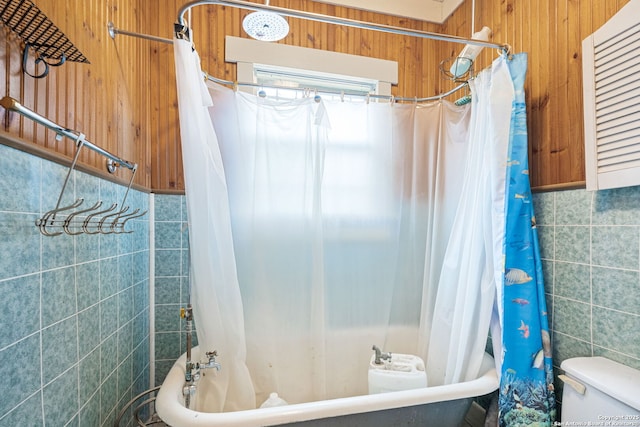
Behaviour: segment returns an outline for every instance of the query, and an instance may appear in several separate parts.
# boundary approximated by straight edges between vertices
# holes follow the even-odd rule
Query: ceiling
[[[407,17],[441,24],[447,19],[464,0],[364,0],[315,0],[321,2],[382,13],[385,14]]]

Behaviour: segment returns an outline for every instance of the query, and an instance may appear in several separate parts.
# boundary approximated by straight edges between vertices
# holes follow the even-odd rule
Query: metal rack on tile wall
[[[97,146],[86,139],[84,134],[64,128],[23,106],[15,99],[7,96],[0,100],[0,105],[7,110],[16,112],[53,130],[56,134],[56,139],[69,138],[76,143],[76,151],[72,163],[68,171],[58,199],[55,208],[48,211],[36,221],[36,225],[44,236],[56,236],[65,233],[69,235],[93,234],[132,233],[125,228],[126,224],[133,219],[144,216],[148,211],[141,211],[137,208],[129,212],[129,206],[125,205],[130,190],[137,170],[138,165],[122,159]],[[75,167],[81,151],[84,146],[105,157],[108,172],[113,173],[121,166],[131,170],[131,177],[121,203],[112,203],[107,209],[101,209],[103,202],[99,201],[87,208],[81,208],[84,202],[84,198],[79,198],[69,205],[60,206],[70,177]]]

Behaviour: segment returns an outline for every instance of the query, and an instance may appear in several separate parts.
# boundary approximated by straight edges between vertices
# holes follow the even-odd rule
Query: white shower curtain
[[[438,278],[424,284],[420,340],[420,352],[428,354],[427,370],[429,378],[442,385],[476,378],[482,360],[478,356],[485,348],[496,292],[502,288],[505,206],[506,172],[509,142],[510,121],[514,90],[506,58],[500,57],[493,63],[492,67],[480,73],[470,84],[472,95],[472,114],[469,129],[469,155],[464,172],[464,182],[448,245]],[[494,332],[499,338],[501,329],[497,328]],[[502,354],[498,346],[497,356]]]
[[[470,128],[471,108],[440,102],[427,105],[302,100],[286,101],[261,98],[213,85],[208,93],[201,82],[198,57],[187,41],[175,40],[177,69],[179,85],[180,114],[192,260],[193,299],[200,344],[220,351],[225,377],[216,380],[225,409],[253,406],[248,394],[254,392],[258,405],[274,390],[291,403],[367,393],[366,373],[373,343],[390,352],[418,354],[428,360],[430,385],[460,380],[477,373],[481,351],[474,355],[471,350],[484,346],[495,289],[490,289],[494,266],[491,252],[501,231],[494,230],[491,215],[505,205],[489,190],[499,187],[486,167],[504,167],[506,159],[492,157],[502,150],[470,139],[469,130],[480,132],[478,116]],[[480,193],[461,199],[462,190]],[[432,331],[447,328],[446,337]],[[456,213],[459,205],[471,210]],[[183,85],[194,89],[188,95]],[[449,244],[451,234],[459,239]]]
[[[207,375],[200,380],[201,386],[213,389],[210,393],[199,393],[197,398],[209,400],[199,403],[216,411],[232,411],[255,407],[255,398],[250,375],[245,363],[246,355],[243,309],[237,278],[231,231],[226,182],[216,134],[209,119],[208,108],[212,102],[203,83],[198,55],[186,40],[174,40],[174,46],[181,135],[189,227],[191,299],[199,344],[205,352],[217,350],[224,367],[217,376]]]

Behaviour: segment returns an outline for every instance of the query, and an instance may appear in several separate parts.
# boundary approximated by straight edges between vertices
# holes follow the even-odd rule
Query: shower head
[[[248,35],[255,39],[263,41],[277,41],[286,37],[289,31],[289,26],[286,20],[281,16],[272,12],[258,11],[248,14],[243,21],[243,29]]]

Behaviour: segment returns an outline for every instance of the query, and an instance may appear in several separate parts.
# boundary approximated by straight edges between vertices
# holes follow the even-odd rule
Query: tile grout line
[[[39,239],[40,248],[39,253],[39,308],[39,327],[40,361],[40,388],[41,410],[42,420],[43,426],[46,425],[44,398],[44,365],[43,360],[44,356],[43,351],[43,318],[42,314],[43,310],[43,278],[42,274],[43,264],[42,258],[43,248],[43,236],[40,232]],[[42,215],[43,179],[44,170],[43,162],[39,161],[40,171],[40,185],[39,208],[38,216]]]

